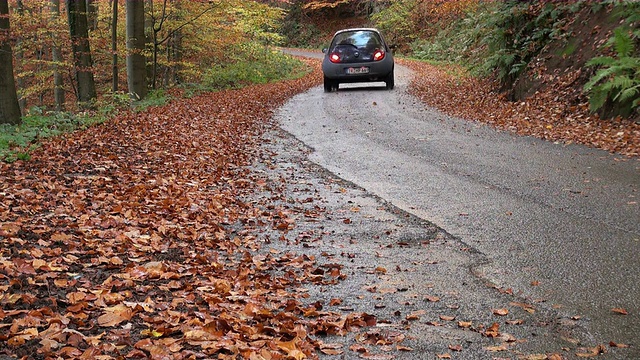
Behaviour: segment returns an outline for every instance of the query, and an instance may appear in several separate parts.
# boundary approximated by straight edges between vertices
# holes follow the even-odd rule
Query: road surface
[[[563,145],[497,131],[482,124],[449,117],[425,106],[406,92],[412,72],[396,64],[396,90],[384,90],[384,83],[340,85],[340,91],[325,94],[320,86],[294,98],[277,114],[282,128],[313,149],[310,160],[401,209],[437,225],[486,257],[487,262],[470,269],[474,274],[535,303],[577,320],[598,342],[631,344],[637,350],[640,344],[640,161],[576,145]],[[620,314],[613,309],[624,309],[628,314]]]

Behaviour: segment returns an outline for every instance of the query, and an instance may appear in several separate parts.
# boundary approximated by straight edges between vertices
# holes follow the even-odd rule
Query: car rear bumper
[[[380,81],[381,81],[393,71],[393,60],[389,61],[385,60],[376,62],[365,62],[341,64],[332,63],[325,59],[322,65],[322,69],[325,77],[342,82]],[[358,69],[364,67],[368,67],[368,73],[364,74],[348,74],[346,69],[351,68]]]

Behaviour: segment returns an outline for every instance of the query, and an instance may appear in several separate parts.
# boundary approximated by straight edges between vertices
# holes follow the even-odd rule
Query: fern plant
[[[584,86],[583,90],[589,94],[590,110],[594,112],[601,110],[607,110],[613,115],[620,115],[627,116],[640,107],[640,58],[634,56],[635,52],[634,39],[631,32],[623,27],[619,27],[614,32],[613,36],[607,44],[615,49],[616,57],[610,56],[597,57],[588,61],[586,65],[592,67],[599,67],[595,74]],[[609,103],[612,109],[602,109]]]

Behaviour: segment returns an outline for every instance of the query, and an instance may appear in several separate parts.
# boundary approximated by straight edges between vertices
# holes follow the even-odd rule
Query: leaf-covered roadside
[[[584,95],[581,104],[571,105],[569,100],[574,94],[573,83],[580,74],[576,72],[568,72],[548,81],[556,84],[542,92],[538,92],[525,101],[515,102],[509,101],[504,94],[494,91],[498,87],[485,80],[481,80],[465,75],[464,70],[452,65],[448,68],[451,72],[445,71],[445,67],[414,61],[404,60],[403,63],[416,72],[409,90],[428,105],[436,108],[448,114],[479,122],[486,123],[499,129],[527,136],[532,136],[551,141],[568,144],[577,143],[632,157],[640,157],[640,123],[625,119],[603,120],[589,112],[588,100]]]
[[[246,166],[256,154],[260,134],[274,110],[293,94],[321,83],[318,69],[304,79],[207,94],[140,113],[121,116],[108,123],[45,143],[28,161],[1,165],[0,181],[0,354],[25,358],[234,358],[299,359],[313,356],[321,345],[311,339],[313,333],[335,334],[375,323],[375,318],[361,312],[342,315],[304,307],[301,299],[306,296],[301,287],[308,282],[329,284],[342,278],[338,271],[317,272],[313,258],[285,253],[258,252],[265,240],[250,229],[266,224],[283,233],[291,226],[285,213],[276,206],[259,209],[238,199],[258,185],[248,180]]]

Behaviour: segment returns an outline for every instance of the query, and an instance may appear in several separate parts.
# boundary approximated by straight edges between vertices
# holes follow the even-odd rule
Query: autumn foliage
[[[167,88],[178,85],[200,83],[206,70],[229,62],[230,57],[237,55],[245,44],[277,44],[277,22],[282,15],[281,9],[249,0],[228,0],[224,1],[145,1],[147,48],[144,53],[149,70],[156,68],[156,80],[154,85],[151,75],[147,82],[155,88]],[[23,1],[9,0],[11,32],[18,92],[26,111],[34,107],[48,109],[53,107],[53,71],[59,71],[62,75],[67,109],[73,110],[78,91],[74,82],[75,77],[71,53],[71,42],[64,0],[60,2],[59,13],[52,8],[50,0],[35,0]],[[112,50],[112,33],[114,21],[112,10],[113,1],[92,1],[88,12],[89,24],[89,37],[93,62],[91,70],[95,79],[99,100],[118,94],[127,94],[126,61],[126,9],[124,0],[118,0],[118,18],[116,29],[116,51]],[[113,58],[116,54],[118,89],[112,90]],[[55,61],[52,57],[53,48],[60,48],[61,61]]]
[[[410,91],[428,105],[435,107],[448,114],[474,121],[486,123],[499,129],[516,133],[525,136],[532,136],[546,140],[568,144],[577,143],[633,157],[640,157],[640,124],[631,120],[620,119],[612,120],[602,119],[598,116],[590,113],[588,101],[584,96],[578,104],[571,104],[565,100],[573,91],[572,86],[577,75],[573,73],[567,73],[557,81],[557,86],[540,91],[524,101],[513,102],[504,94],[491,89],[497,88],[495,83],[466,75],[462,67],[450,66],[449,73],[438,67],[414,61],[402,62],[417,72]]]
[[[139,113],[130,112],[98,127],[44,143],[29,162],[2,164],[0,179],[0,318],[0,354],[21,357],[90,358],[243,358],[298,359],[314,356],[321,344],[311,338],[312,334],[337,334],[375,324],[375,317],[363,313],[337,314],[303,302],[306,293],[299,288],[306,283],[331,284],[344,278],[339,269],[320,270],[311,256],[260,251],[266,240],[257,229],[266,227],[284,234],[292,225],[282,207],[271,204],[244,203],[241,199],[259,186],[245,167],[259,154],[257,144],[272,111],[293,93],[321,83],[318,71],[305,79],[208,94]]]

